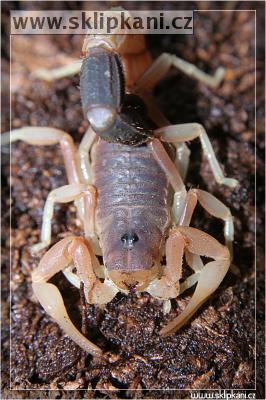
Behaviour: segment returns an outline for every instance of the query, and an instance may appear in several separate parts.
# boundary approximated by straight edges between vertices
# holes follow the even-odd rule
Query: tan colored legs
[[[233,218],[230,209],[224,205],[221,201],[211,194],[205,191],[198,189],[191,189],[188,193],[184,210],[183,214],[180,219],[179,224],[185,226],[189,226],[190,224],[191,218],[195,208],[198,201],[205,210],[210,214],[216,218],[223,220],[225,224],[224,227],[224,233],[225,241],[226,245],[229,250],[232,261],[233,255],[233,249],[234,231]]]
[[[220,67],[215,72],[214,76],[208,74],[202,71],[194,65],[174,55],[166,53],[163,53],[156,59],[152,65],[144,74],[138,82],[135,89],[138,90],[138,88],[145,89],[152,87],[167,74],[170,68],[173,67],[178,69],[185,74],[213,88],[219,86],[224,76],[224,69]],[[34,72],[34,76],[35,76],[46,81],[51,81],[74,75],[80,71],[83,60],[73,60],[73,62],[64,66],[53,69],[39,69]]]
[[[187,124],[181,124],[168,126],[155,130],[155,135],[160,137],[162,141],[171,142],[183,142],[192,140],[198,137],[200,140],[202,147],[204,153],[209,162],[212,171],[214,176],[217,183],[226,185],[233,188],[239,183],[236,179],[226,178],[223,173],[216,157],[214,151],[207,134],[203,126],[197,123],[189,123]]]
[[[166,53],[163,53],[156,59],[152,65],[143,75],[138,81],[135,86],[134,89],[136,92],[149,91],[153,88],[158,81],[159,81],[167,74],[171,67],[175,67],[181,71],[185,74],[209,86],[214,88],[218,87],[222,80],[223,79],[225,70],[221,67],[216,70],[214,77],[202,71],[194,65],[174,55]]]
[[[94,250],[99,254],[101,254],[99,247],[98,240],[95,234],[94,215],[96,204],[96,192],[93,186],[89,185],[83,183],[89,175],[89,164],[84,163],[80,163],[79,156],[75,147],[73,140],[70,135],[63,131],[48,127],[26,127],[19,129],[13,130],[2,135],[2,143],[4,144],[21,140],[29,144],[38,146],[45,145],[53,145],[59,143],[61,148],[68,180],[70,184],[54,190],[50,193],[47,199],[44,210],[43,221],[41,236],[41,243],[36,244],[32,249],[36,252],[44,248],[50,244],[51,240],[51,223],[54,205],[55,202],[64,203],[74,201],[79,216],[83,224],[85,232],[85,236],[92,241]],[[95,138],[95,134],[88,129],[81,143],[79,152],[85,159],[85,151]]]
[[[45,206],[41,238],[41,242],[32,248],[34,252],[38,251],[50,244],[51,228],[51,221],[53,210],[53,206],[54,202],[67,203],[65,202],[74,201],[77,210],[84,227],[86,237],[92,241],[94,250],[97,254],[101,254],[98,241],[94,228],[94,214],[96,203],[95,189],[91,186],[84,186],[82,182],[86,182],[86,177],[90,176],[89,165],[83,162],[80,163],[79,156],[75,147],[73,140],[70,135],[63,131],[48,127],[25,127],[1,134],[1,139],[2,145],[21,140],[29,144],[38,146],[60,144],[66,170],[68,180],[70,184],[62,188],[58,188],[49,195]],[[83,158],[85,158],[85,150],[90,147],[96,135],[88,129],[81,143],[79,151]]]
[[[84,182],[89,183],[93,182],[92,181],[91,170],[89,158],[90,150],[94,141],[96,137],[96,135],[94,131],[93,131],[91,127],[89,127],[85,133],[82,139],[78,150],[79,154],[80,166],[83,177]]]
[[[217,289],[227,272],[232,258],[233,224],[232,216],[230,210],[222,203],[212,195],[207,192],[197,189],[190,190],[185,198],[182,180],[168,158],[163,147],[159,141],[155,140],[152,146],[156,159],[169,178],[170,181],[177,193],[184,193],[177,214],[178,215],[179,225],[171,230],[166,245],[166,265],[164,269],[162,277],[153,281],[146,290],[155,297],[166,300],[175,297],[195,284],[198,283],[195,291],[186,309],[174,320],[169,323],[161,332],[162,335],[167,335],[174,332],[189,320],[190,318],[207,298],[212,293]],[[197,229],[188,227],[190,223],[197,201],[214,217],[222,219],[225,223],[224,233],[227,247],[221,245],[218,241],[207,234]],[[182,260],[184,252],[188,263],[195,272],[189,277],[179,286],[182,270]],[[200,256],[204,256],[212,258],[215,260],[204,265]],[[168,310],[169,302],[164,304]]]
[[[211,236],[201,231],[190,227],[180,226],[173,229],[181,234],[185,243],[185,248],[192,254],[209,257],[215,260],[206,264],[203,268],[198,270],[197,274],[192,275],[194,281],[190,281],[190,286],[198,281],[197,286],[193,295],[184,311],[159,332],[163,335],[168,335],[174,332],[186,323],[190,318],[212,293],[217,289],[227,272],[230,264],[230,255],[228,249]]]
[[[176,297],[187,289],[191,287],[198,282],[196,289],[186,309],[174,320],[169,323],[166,327],[162,329],[161,334],[166,335],[172,333],[185,324],[207,298],[212,293],[217,289],[227,272],[230,265],[231,256],[229,250],[215,239],[209,235],[195,228],[188,227],[197,201],[212,215],[225,221],[225,225],[230,227],[230,235],[226,237],[227,229],[225,229],[225,235],[227,244],[230,250],[233,236],[233,230],[232,217],[229,209],[213,196],[206,192],[194,189],[188,192],[179,225],[172,229],[166,242],[166,265],[164,268],[162,277],[153,281],[146,290],[153,296],[165,300]],[[195,273],[190,276],[179,286],[179,281],[182,275],[182,262],[184,253],[188,263]],[[204,265],[201,259],[201,256],[211,257],[215,260]],[[166,306],[170,306],[167,302]]]
[[[230,262],[233,260],[233,249],[234,231],[233,218],[231,214],[230,209],[215,197],[208,192],[198,189],[191,189],[188,193],[183,214],[180,219],[179,224],[182,226],[189,226],[195,208],[198,201],[206,211],[216,218],[222,219],[225,223],[224,228],[224,234],[226,247],[228,248],[230,256]],[[192,286],[196,283],[198,276],[198,272],[202,270],[204,266],[200,256],[185,251],[187,264],[196,272],[188,278],[180,286],[180,294],[184,291]],[[231,270],[234,274],[236,267],[230,263]]]
[[[157,108],[150,93],[155,84],[163,78],[172,66],[178,68],[185,73],[212,87],[217,87],[223,78],[224,70],[220,68],[217,70],[214,77],[207,74],[201,71],[196,67],[189,63],[173,55],[163,53],[152,65],[139,80],[135,86],[134,90],[142,95],[147,103],[151,117],[161,128],[158,129],[154,132],[164,140],[175,144],[177,151],[176,164],[183,179],[185,178],[189,161],[189,150],[184,142],[198,137],[200,138],[203,150],[208,159],[217,182],[232,187],[236,186],[237,181],[234,179],[225,178],[219,165],[208,137],[203,127],[199,124],[187,124],[168,126],[168,122],[162,114]]]
[[[164,268],[162,277],[160,279],[156,279],[150,284],[146,290],[149,293],[154,297],[166,300],[172,298],[176,298],[179,294],[179,281],[182,275],[182,262],[185,245],[185,242],[181,234],[176,230],[174,229],[170,231],[169,237],[166,242],[166,265]]]
[[[73,140],[71,136],[65,132],[54,128],[46,127],[25,127],[13,130],[9,132],[4,133],[1,138],[2,142],[2,145],[14,142],[18,140],[21,140],[29,144],[38,146],[45,145],[53,145],[59,143],[61,148],[67,175],[69,183],[80,183],[80,176],[77,164],[76,155],[76,149]]]
[[[74,246],[82,247],[80,238],[69,237],[62,240],[52,247],[42,258],[37,269],[32,274],[33,290],[38,300],[44,309],[75,342],[82,348],[93,355],[101,355],[101,350],[80,333],[70,320],[64,305],[62,297],[56,286],[47,282],[53,275],[62,270],[73,261],[73,255],[76,259],[76,252]],[[75,265],[79,270],[80,275],[83,276],[83,264],[87,262],[88,279],[86,279],[87,290],[91,287],[96,280],[96,278],[93,273],[90,255],[88,249],[83,247],[83,253],[81,253],[82,263]],[[69,250],[71,244],[72,246],[72,251]]]
[[[95,229],[94,222],[94,218],[96,203],[96,192],[93,186],[82,184],[72,184],[64,186],[55,189],[50,192],[46,201],[45,206],[43,212],[43,222],[41,232],[41,242],[33,246],[32,249],[33,252],[37,252],[50,245],[51,241],[51,232],[52,220],[54,209],[55,203],[68,203],[74,201],[78,201],[79,199],[83,199],[84,209],[84,217],[83,219],[85,232],[85,236],[89,238],[90,237],[94,236]]]
[[[152,150],[154,156],[158,163],[161,167],[167,176],[175,192],[184,191],[185,191],[185,187],[183,182],[180,176],[178,171],[169,156],[161,142],[158,139],[154,139],[153,141],[149,143],[149,145]]]
[[[190,156],[190,151],[188,147],[185,142],[181,143],[176,142],[172,144],[176,147],[176,156],[174,162],[179,172],[183,181],[186,177],[189,164]],[[155,103],[153,96],[146,93],[142,96],[148,108],[149,114],[152,119],[156,124],[157,126],[161,127],[168,126],[170,123],[162,113]]]
[[[39,69],[35,71],[34,71],[33,75],[38,78],[49,82],[59,79],[78,74],[80,71],[82,63],[83,60],[76,60],[71,63],[64,66],[53,69]]]
[[[155,85],[168,73],[171,67],[174,67],[191,77],[213,88],[218,87],[222,80],[225,72],[223,68],[218,68],[216,71],[214,76],[207,74],[199,69],[194,65],[174,55],[166,53],[162,53],[155,61],[152,65],[143,75],[134,86],[133,90],[143,97],[148,107],[150,116],[159,127],[167,126],[169,123],[156,105],[153,98],[150,94]],[[203,150],[206,151],[208,157],[211,156],[210,161],[212,169],[218,182],[220,182],[232,187],[236,185],[237,181],[232,179],[224,178],[209,141],[208,136],[205,140],[204,130],[201,126],[201,135],[199,135],[202,142]],[[186,139],[180,140],[175,137],[174,140],[170,140],[176,147],[176,158],[175,163],[183,180],[185,178],[188,168],[190,151],[184,142],[192,139]]]
[[[150,148],[151,148],[155,158],[167,176],[175,192],[174,197],[173,212],[175,220],[178,221],[182,213],[187,193],[185,186],[177,168],[170,158],[163,145],[158,139],[154,139],[153,141],[149,143]]]
[[[105,304],[113,299],[118,290],[109,281],[102,283],[95,277],[94,268],[96,259],[90,246],[83,238],[68,237],[55,244],[42,258],[38,267],[32,274],[33,290],[38,300],[44,309],[77,344],[86,351],[93,355],[101,355],[101,350],[81,334],[76,328],[70,320],[64,305],[62,297],[56,286],[47,282],[50,278],[58,272],[65,270],[72,262],[77,271],[77,275],[76,280],[84,282],[84,290],[87,301],[94,304]]]

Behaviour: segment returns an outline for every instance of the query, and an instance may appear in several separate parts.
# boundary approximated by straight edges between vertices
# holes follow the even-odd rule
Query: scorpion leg
[[[171,56],[172,66],[178,69],[187,75],[210,87],[215,88],[217,88],[221,83],[224,77],[225,73],[225,69],[222,67],[218,67],[213,75],[208,74],[203,71],[192,64],[174,55],[169,55],[170,58]]]
[[[155,158],[167,176],[175,192],[174,197],[174,201],[173,210],[174,218],[178,221],[183,211],[184,206],[187,194],[185,186],[177,168],[170,158],[163,145],[158,139],[155,139],[149,143],[151,149]]]
[[[210,214],[216,218],[223,220],[225,224],[224,227],[224,234],[226,246],[228,247],[232,261],[233,255],[233,248],[232,244],[234,239],[234,231],[233,218],[230,209],[224,205],[221,201],[211,194],[205,191],[198,189],[191,189],[188,193],[184,210],[184,212],[180,219],[179,224],[182,226],[189,226],[196,205],[198,201],[205,210]]]
[[[96,277],[93,270],[93,266],[95,257],[89,244],[84,239],[71,236],[63,239],[52,247],[42,258],[37,269],[32,274],[32,284],[34,293],[42,306],[45,310],[59,325],[79,346],[92,355],[101,355],[101,349],[95,345],[82,335],[73,324],[70,319],[65,308],[62,297],[57,287],[47,281],[58,272],[63,271],[72,262],[77,270],[78,279],[84,283],[84,290],[87,301],[95,303],[104,304],[112,300],[117,291],[108,281],[101,283]]]
[[[68,180],[71,185],[82,185],[82,181],[78,165],[78,158],[76,149],[72,137],[65,132],[54,128],[46,127],[26,127],[14,130],[5,133],[1,135],[2,145],[20,140],[21,140],[31,145],[54,145],[58,143],[60,144],[66,170]],[[98,253],[100,253],[98,241],[96,238],[92,224],[93,224],[94,203],[92,195],[89,199],[89,194],[80,199],[75,201],[79,216],[84,225],[86,235],[93,240],[94,246]],[[39,250],[46,246],[38,246],[37,244],[33,251]],[[44,242],[47,234],[45,234],[40,241]],[[42,227],[47,233],[47,228]],[[85,212],[87,217],[89,216],[89,218],[85,218]],[[47,220],[46,227],[49,225]]]
[[[50,249],[42,258],[37,269],[32,274],[32,285],[34,293],[42,306],[45,310],[59,325],[66,333],[75,342],[86,351],[93,355],[101,355],[101,349],[95,345],[82,335],[73,324],[70,319],[65,308],[61,294],[56,286],[47,282],[51,277],[66,267],[72,262],[72,258],[69,252],[69,245],[76,239],[72,237],[69,237],[62,240]],[[88,276],[90,272],[91,286],[96,279],[93,275],[90,258],[88,258]]]
[[[173,228],[181,233],[186,244],[185,247],[192,253],[201,256],[211,257],[215,260],[207,263],[198,273],[196,277],[194,274],[195,284],[197,280],[197,286],[193,295],[185,309],[181,314],[160,331],[160,334],[165,336],[173,333],[187,322],[190,318],[207,299],[218,287],[224,278],[229,268],[230,262],[230,255],[228,249],[211,236],[197,229],[183,226]]]
[[[80,176],[77,165],[76,156],[76,149],[73,140],[71,136],[65,132],[54,128],[46,127],[23,127],[23,128],[12,130],[1,135],[1,141],[2,145],[14,142],[18,140],[21,140],[31,145],[35,145],[39,146],[44,145],[53,145],[59,143],[61,148],[67,175],[69,183],[80,183]]]
[[[160,126],[164,126],[169,124],[165,117],[163,115],[158,109],[150,93],[156,84],[167,74],[171,67],[179,69],[184,73],[193,78],[194,78],[207,85],[214,88],[219,86],[224,76],[225,70],[221,67],[217,69],[214,76],[212,76],[202,71],[194,65],[174,55],[166,53],[162,53],[146,71],[134,86],[133,91],[140,94],[145,100],[148,107],[151,118]],[[189,162],[190,151],[185,143],[181,144],[175,143],[177,153],[176,164],[183,179],[185,178]]]
[[[185,243],[182,235],[176,229],[172,229],[166,242],[166,265],[163,270],[163,274],[160,279],[156,279],[152,282],[150,284],[146,290],[149,293],[154,297],[166,300],[170,298],[176,298],[179,294],[179,281],[181,277],[182,273],[182,260],[184,251]]]
[[[91,183],[91,171],[89,159],[89,155],[91,147],[96,137],[95,133],[91,127],[89,127],[85,133],[82,139],[78,149],[80,162],[81,172],[82,172],[84,181],[88,183]]]
[[[202,261],[200,256],[195,254],[191,254],[186,248],[185,253],[187,264],[192,268],[195,273],[186,279],[187,280],[180,285],[180,295],[185,290],[189,288],[195,284],[198,276],[197,272],[203,269],[204,265]],[[179,222],[179,225],[184,226],[189,226],[191,221],[192,215],[197,203],[197,199],[193,191],[189,189],[187,196],[185,205],[184,210]]]
[[[54,80],[60,79],[74,75],[78,74],[80,71],[82,63],[83,60],[76,60],[71,63],[54,69],[37,69],[37,70],[33,72],[33,77],[34,76],[45,81],[50,82]]]
[[[177,142],[172,144],[175,146],[176,150],[175,164],[179,172],[182,179],[184,180],[186,176],[189,164],[190,156],[190,150],[184,141],[183,143],[177,143]],[[148,111],[151,118],[156,124],[156,125],[161,127],[169,125],[170,123],[163,114],[160,110],[155,103],[154,98],[150,94],[146,94],[142,95],[146,105],[148,106]]]
[[[188,193],[184,210],[179,222],[179,226],[189,226],[191,221],[192,216],[195,208],[198,201],[205,210],[215,217],[221,219],[225,222],[224,231],[225,242],[228,249],[230,253],[230,259],[232,262],[233,254],[233,246],[232,246],[234,235],[233,217],[232,216],[229,208],[227,207],[220,201],[215,197],[209,193],[202,190],[196,189],[191,189]],[[180,286],[180,293],[189,288],[195,284],[198,276],[198,272],[201,271],[204,266],[200,256],[195,254],[191,254],[187,249],[185,252],[187,264],[196,272],[188,278]],[[232,263],[230,267],[232,270]]]
[[[226,178],[224,175],[216,157],[212,146],[207,134],[203,126],[197,123],[189,123],[185,124],[180,124],[168,126],[161,128],[155,130],[155,135],[159,135],[162,141],[171,142],[180,142],[189,141],[194,139],[198,137],[201,142],[202,149],[210,164],[211,169],[217,183],[226,185],[233,188],[238,184],[238,180],[231,178]]]
[[[84,202],[84,224],[85,236],[89,238],[93,238],[95,236],[94,215],[96,203],[96,191],[94,187],[90,185],[82,184],[72,184],[70,185],[66,185],[55,189],[50,192],[48,196],[44,207],[43,214],[43,222],[41,232],[41,242],[33,246],[32,249],[33,252],[37,252],[46,247],[50,245],[51,241],[51,227],[54,208],[55,203],[67,203],[78,200],[83,198]]]
[[[204,72],[198,68],[194,65],[172,54],[164,53],[158,57],[150,67],[146,71],[138,81],[134,88],[135,92],[149,91],[167,74],[171,67],[174,67],[180,70],[187,75],[213,88],[218,87],[224,77],[225,72],[224,68],[220,67],[216,70],[214,76],[208,74]]]

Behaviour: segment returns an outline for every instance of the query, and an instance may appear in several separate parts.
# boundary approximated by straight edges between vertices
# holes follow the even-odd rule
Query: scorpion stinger
[[[152,135],[152,131],[151,126],[155,127],[148,117],[145,105],[141,98],[135,95],[125,93],[125,80],[123,68],[120,58],[117,53],[103,45],[101,39],[98,46],[90,48],[89,56],[84,59],[81,70],[80,82],[80,86],[82,105],[84,114],[90,123],[91,127],[95,133],[107,142],[113,142],[130,145],[138,145],[146,142]]]

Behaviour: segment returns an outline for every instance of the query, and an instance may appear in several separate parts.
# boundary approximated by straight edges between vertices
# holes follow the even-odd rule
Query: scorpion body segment
[[[127,289],[135,284],[138,290],[143,290],[159,270],[162,251],[162,246],[170,224],[170,210],[172,199],[169,193],[170,187],[166,176],[155,159],[149,146],[146,145],[135,147],[112,144],[99,140],[92,149],[92,161],[93,183],[97,189],[98,197],[96,212],[96,227],[103,255],[104,264],[110,277],[114,278],[116,285],[123,289]]]

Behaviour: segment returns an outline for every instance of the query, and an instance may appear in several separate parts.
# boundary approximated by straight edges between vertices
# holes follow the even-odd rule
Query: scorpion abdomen
[[[93,147],[92,156],[93,182],[97,190],[96,226],[103,254],[104,263],[108,271],[119,271],[130,272],[156,269],[160,263],[162,247],[166,232],[170,223],[170,215],[171,193],[169,189],[169,183],[165,174],[156,161],[149,146],[145,145],[134,147],[108,143],[100,139]]]

